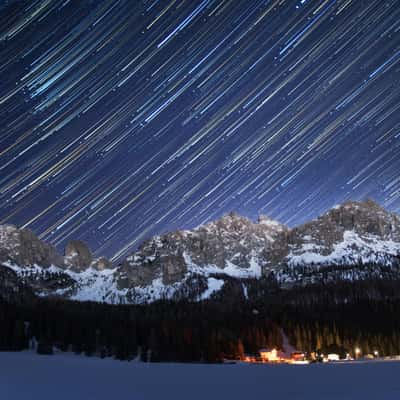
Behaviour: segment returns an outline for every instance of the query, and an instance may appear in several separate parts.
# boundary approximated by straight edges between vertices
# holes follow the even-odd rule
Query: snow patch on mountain
[[[247,268],[240,267],[228,260],[226,261],[226,265],[223,269],[215,265],[211,264],[203,266],[199,266],[193,262],[189,254],[185,253],[183,255],[186,264],[190,273],[195,273],[201,275],[208,276],[214,274],[220,274],[235,278],[260,278],[262,274],[261,267],[253,256],[250,261],[250,266]]]
[[[199,300],[204,300],[210,298],[212,294],[213,294],[219,291],[223,286],[225,282],[223,279],[218,279],[210,277],[207,281],[208,288],[199,296]]]
[[[400,243],[389,240],[383,240],[376,236],[372,235],[361,236],[354,231],[345,231],[343,237],[343,241],[335,244],[331,253],[327,255],[322,255],[323,246],[312,243],[303,243],[302,246],[294,251],[292,250],[287,257],[287,265],[292,266],[315,264],[351,264],[360,262],[364,263],[375,262],[379,262],[385,264],[390,264],[390,256],[395,256],[400,254]]]
[[[257,279],[272,272],[277,276],[286,276],[289,281],[292,275],[311,283],[321,275],[320,269],[330,265],[343,266],[357,271],[365,264],[372,263],[381,266],[397,265],[400,254],[400,220],[398,216],[388,212],[372,201],[368,200],[363,202],[347,202],[329,211],[312,221],[291,229],[265,216],[260,216],[256,223],[234,212],[192,230],[182,230],[155,236],[145,242],[119,265],[114,267],[106,258],[92,259],[90,249],[81,241],[71,241],[67,246],[64,256],[60,256],[52,246],[40,240],[31,231],[17,228],[11,225],[0,225],[0,263],[14,270],[23,282],[31,286],[36,294],[42,296],[59,296],[76,300],[115,303],[141,303],[164,299],[204,299],[218,292],[229,279]],[[248,294],[244,285],[243,293],[246,298]],[[349,276],[356,276],[349,270]]]

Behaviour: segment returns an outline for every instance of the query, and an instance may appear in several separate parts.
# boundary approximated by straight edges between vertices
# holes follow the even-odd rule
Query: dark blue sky
[[[60,247],[70,238],[86,240],[95,252],[116,259],[126,254],[148,236],[177,228],[189,228],[233,210],[253,218],[262,212],[290,225],[301,223],[343,200],[371,197],[395,212],[400,210],[400,11],[399,1],[324,0],[275,1],[237,0],[107,1],[42,0],[38,1],[6,1],[0,8],[0,223],[11,223],[30,228],[42,238]]]

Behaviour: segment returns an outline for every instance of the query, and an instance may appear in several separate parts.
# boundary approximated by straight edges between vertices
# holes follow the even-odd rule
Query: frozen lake
[[[151,364],[105,360],[69,355],[43,356],[23,352],[21,353],[0,353],[0,399],[15,400],[62,400],[171,399],[178,400],[207,399],[316,399],[320,400],[333,399],[369,399],[373,400],[400,399],[400,362],[359,362],[351,364],[317,364],[304,366],[286,365],[249,365]]]

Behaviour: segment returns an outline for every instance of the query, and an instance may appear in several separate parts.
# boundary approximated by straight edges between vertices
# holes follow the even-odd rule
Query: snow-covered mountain
[[[72,241],[67,245],[64,256],[59,255],[53,247],[39,240],[32,232],[9,225],[0,226],[0,263],[17,274],[22,283],[32,288],[36,294],[43,296],[59,296],[79,300],[105,301],[112,303],[137,303],[164,298],[175,298],[187,297],[200,300],[208,297],[222,288],[227,280],[243,281],[273,274],[286,286],[295,280],[306,279],[298,272],[307,270],[307,282],[311,282],[325,268],[335,267],[340,273],[340,279],[363,277],[363,272],[348,274],[349,268],[371,270],[371,264],[376,264],[376,274],[382,273],[378,267],[390,268],[399,264],[400,248],[400,217],[385,210],[371,200],[362,202],[347,202],[332,209],[315,220],[291,229],[262,215],[256,223],[233,213],[192,230],[183,230],[156,236],[142,244],[139,249],[118,265],[112,265],[106,258],[94,259],[84,242]]]
[[[395,214],[388,212],[370,199],[363,202],[353,202],[349,201],[335,207],[315,220],[289,230],[278,242],[269,255],[266,266],[272,268],[285,263],[290,266],[316,264],[351,264],[376,262],[390,265],[394,256],[398,255],[400,250],[400,218]]]

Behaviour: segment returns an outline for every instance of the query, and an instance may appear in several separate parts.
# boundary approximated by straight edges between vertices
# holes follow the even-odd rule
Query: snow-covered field
[[[177,400],[246,399],[291,399],[324,400],[329,399],[396,400],[400,399],[400,362],[358,362],[351,364],[339,364],[298,366],[290,365],[253,365],[249,364],[231,365],[169,364],[148,364],[133,362],[123,362],[70,355],[42,356],[24,352],[20,353],[0,353],[0,400],[89,400],[172,399]]]

